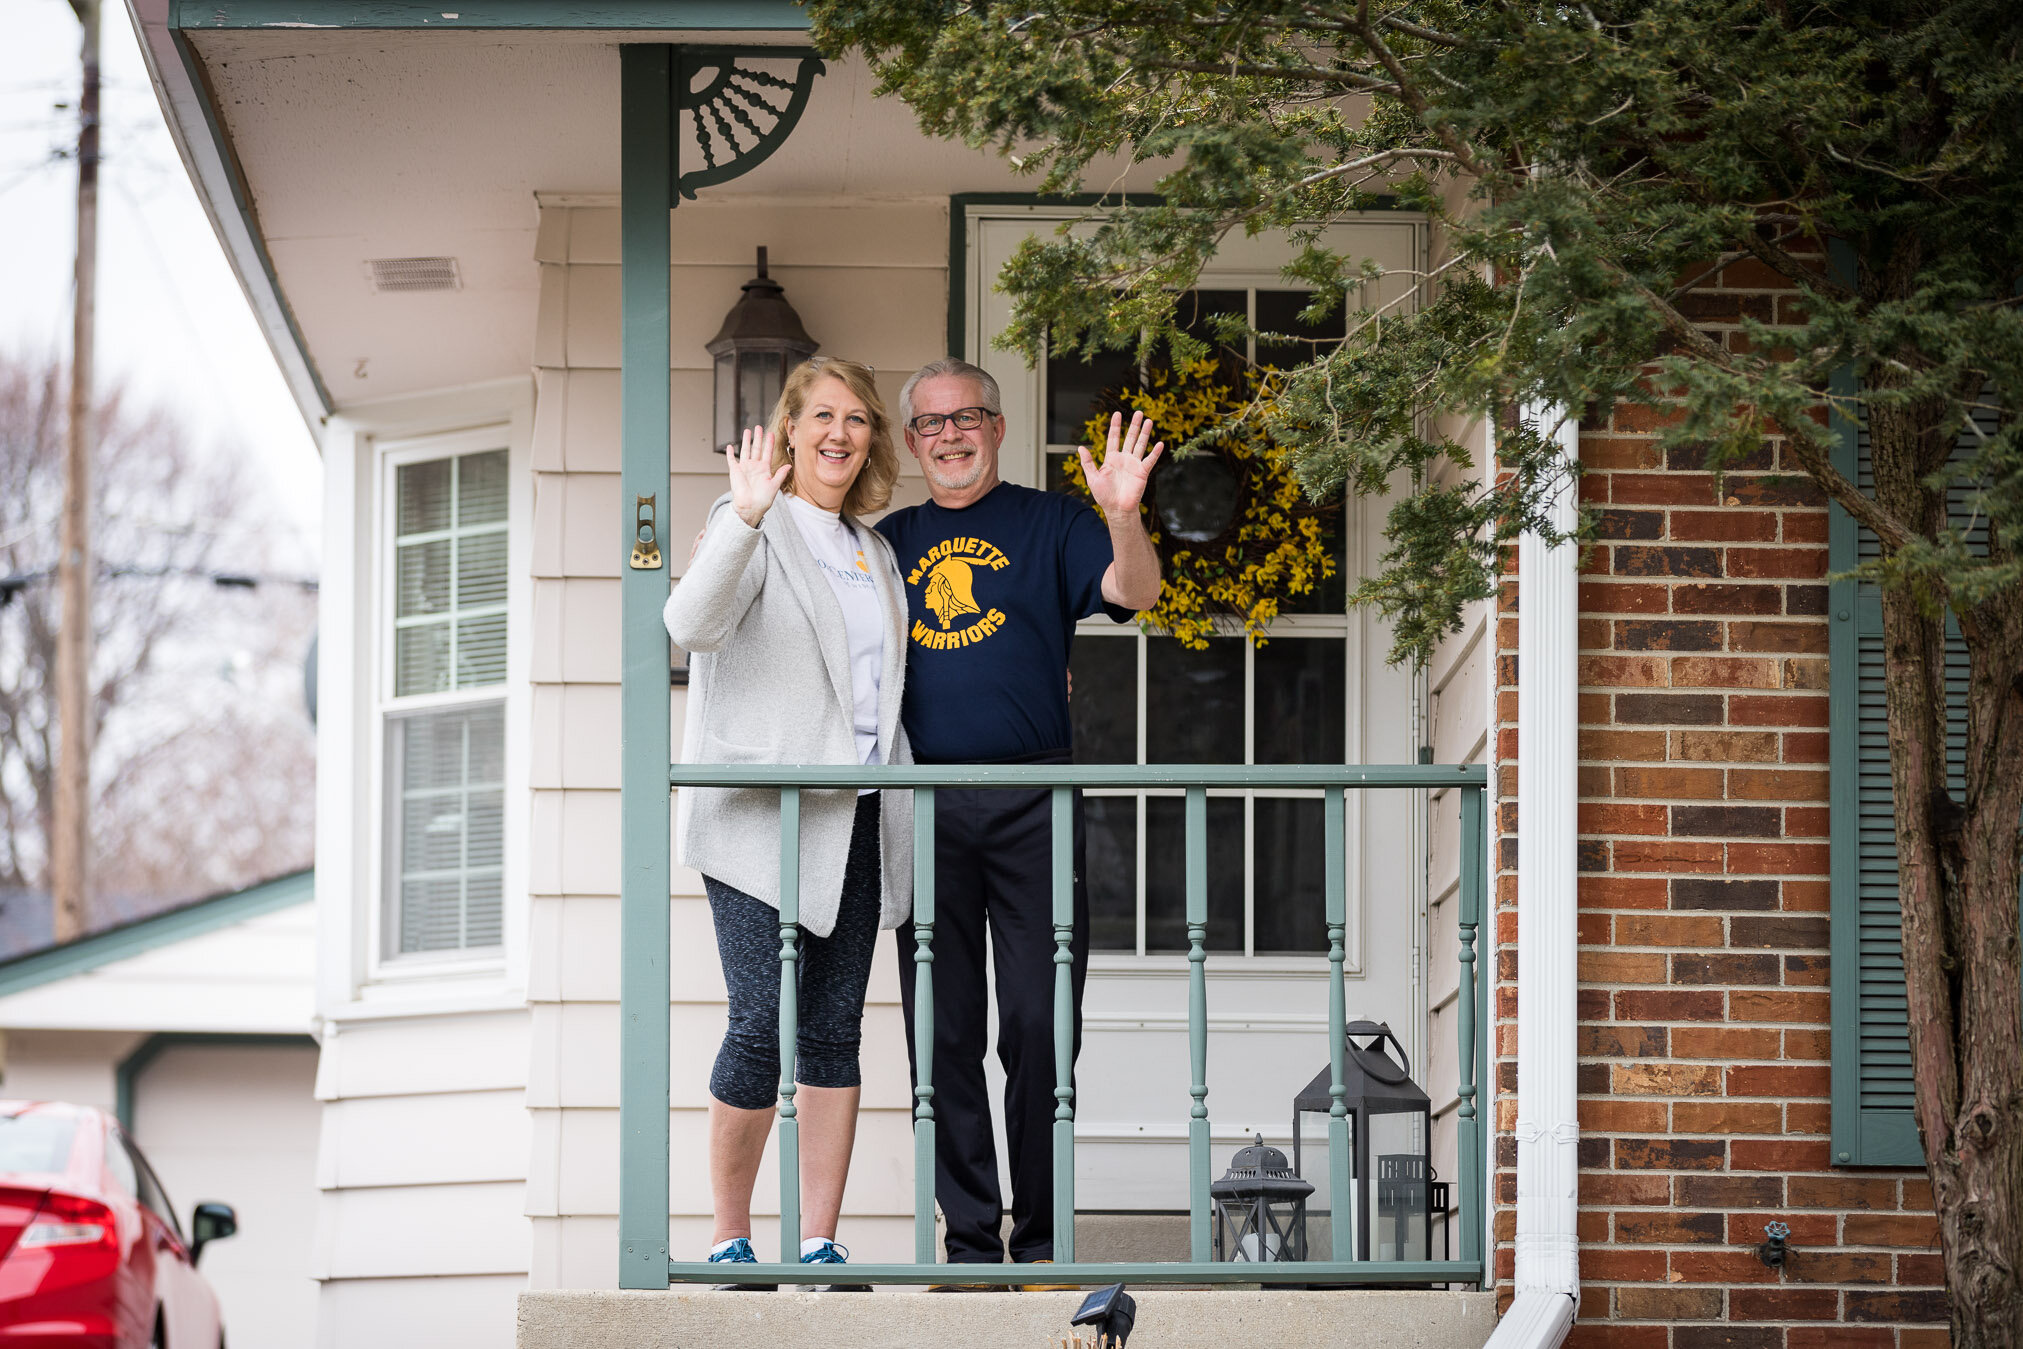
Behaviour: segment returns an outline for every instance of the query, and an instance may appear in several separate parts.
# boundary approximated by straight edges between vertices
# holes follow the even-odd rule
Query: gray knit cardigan
[[[683,763],[748,764],[857,764],[849,647],[842,610],[783,499],[775,502],[754,530],[737,515],[727,494],[714,503],[700,547],[663,609],[671,639],[692,654],[681,753]],[[780,821],[777,789],[682,788],[678,795],[677,856],[684,864],[778,908]],[[811,934],[829,936],[837,917],[855,810],[855,790],[802,790],[799,921]],[[905,669],[907,609],[896,561],[887,540],[859,521],[848,521],[872,567],[885,624],[878,725],[888,764],[913,761],[899,718]],[[911,914],[912,793],[884,791],[881,811],[882,928],[895,928]]]

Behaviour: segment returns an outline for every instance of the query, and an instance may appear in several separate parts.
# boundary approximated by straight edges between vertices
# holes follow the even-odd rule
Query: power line
[[[154,566],[135,564],[116,564],[99,566],[97,573],[101,579],[147,578],[154,579],[177,577],[207,580],[220,589],[255,590],[266,585],[292,587],[304,592],[315,593],[321,588],[319,578],[276,574],[235,572],[192,567]],[[55,574],[53,567],[0,576],[0,608],[6,608],[17,594],[29,586],[51,580]]]

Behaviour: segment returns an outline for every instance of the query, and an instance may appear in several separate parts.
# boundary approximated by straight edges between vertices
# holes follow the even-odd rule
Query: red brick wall
[[[1599,539],[1585,562],[1580,586],[1580,1223],[1583,1294],[1571,1346],[1763,1349],[1933,1349],[1946,1343],[1942,1273],[1923,1174],[1829,1167],[1827,519],[1822,496],[1803,478],[1783,474],[1776,443],[1717,485],[1695,452],[1659,452],[1651,409],[1625,407],[1582,428],[1586,499],[1599,514]],[[1516,614],[1521,578],[1511,578],[1500,617],[1497,1046],[1496,1266],[1506,1289],[1514,1258],[1516,1032]],[[1752,262],[1729,269],[1730,292],[1704,296],[1692,316],[1737,343],[1736,317],[1769,318],[1780,298]],[[1793,1252],[1781,1274],[1760,1263],[1753,1250],[1772,1219],[1790,1224]]]

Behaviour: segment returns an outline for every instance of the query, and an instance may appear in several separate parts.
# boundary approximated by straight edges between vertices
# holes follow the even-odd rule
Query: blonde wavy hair
[[[789,375],[767,425],[776,440],[772,468],[791,463],[788,426],[804,412],[811,387],[824,376],[838,378],[862,401],[871,418],[871,432],[868,456],[845,498],[842,508],[847,515],[858,516],[883,509],[889,502],[900,470],[890,419],[875,384],[873,370],[861,364],[840,358],[818,356],[801,363]],[[791,467],[782,489],[792,492],[796,484]]]

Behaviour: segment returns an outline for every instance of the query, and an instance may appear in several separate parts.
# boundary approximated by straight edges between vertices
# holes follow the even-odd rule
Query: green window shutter
[[[1902,955],[1896,843],[1884,680],[1884,648],[1880,598],[1874,585],[1843,580],[1832,583],[1830,600],[1831,806],[1832,1149],[1836,1164],[1863,1166],[1923,1166],[1924,1157],[1915,1119]],[[1967,651],[1950,622],[1946,648],[1948,699],[1947,764],[1950,789],[1957,795],[1964,790]],[[1830,509],[1829,566],[1837,574],[1879,555],[1876,539],[1836,505]],[[1873,488],[1867,428],[1837,417],[1836,463],[1865,493]],[[1953,488],[1952,516],[1972,542],[1978,520],[1965,502],[1968,487]],[[1970,427],[1962,433],[1959,453],[1970,455],[1980,436]],[[1854,393],[1851,374],[1835,388],[1842,394]],[[1993,422],[1980,426],[1980,435],[1993,434]]]
[[[1912,1108],[1911,1064],[1906,1021],[1893,811],[1885,703],[1880,603],[1873,584],[1837,579],[1830,594],[1831,809],[1832,1152],[1838,1165],[1920,1165],[1924,1159]],[[1874,552],[1875,540],[1837,505],[1830,508],[1829,567],[1837,576]],[[1837,466],[1867,490],[1871,481],[1866,428],[1837,417]]]

